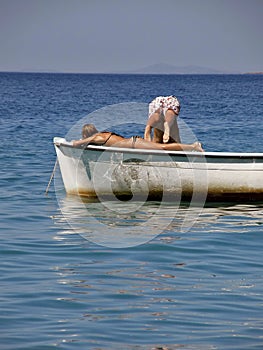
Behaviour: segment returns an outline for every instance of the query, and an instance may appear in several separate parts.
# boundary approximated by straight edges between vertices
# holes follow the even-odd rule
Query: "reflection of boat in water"
[[[57,197],[64,220],[69,224],[74,231],[86,239],[100,245],[117,248],[133,246],[145,243],[151,240],[166,229],[173,220],[177,212],[177,205],[168,206],[164,203],[156,202],[152,202],[128,201],[124,206],[122,201],[105,201],[101,202],[96,200],[80,197],[67,195],[60,198]],[[181,221],[179,226],[184,226]],[[192,219],[191,225],[194,223]]]
[[[65,189],[67,193],[90,197],[111,196],[135,197],[147,199],[177,200],[216,201],[246,201],[263,200],[263,153],[192,152],[133,149],[97,146],[89,146],[85,149],[74,147],[62,138],[53,138]]]
[[[191,232],[191,239],[197,240],[204,239],[204,232],[217,237],[218,234],[223,233],[227,235],[235,233],[246,233],[261,230],[263,222],[263,217],[262,204],[255,205],[251,204],[223,205],[206,205],[203,207],[184,205],[180,205],[170,202],[153,202],[149,201],[144,203],[137,201],[127,201],[124,206],[122,201],[105,201],[101,202],[93,199],[67,195],[62,191],[61,196],[58,200],[62,215],[57,217],[58,224],[66,229],[61,231],[60,236],[56,239],[63,240],[67,236],[72,234],[72,230],[67,229],[68,225],[78,234],[89,241],[100,245],[117,248],[134,246],[146,243],[160,235],[160,240],[170,242],[182,239],[189,239],[189,235],[184,233]],[[212,239],[212,236],[206,236],[206,239]],[[72,237],[70,239],[72,243]]]

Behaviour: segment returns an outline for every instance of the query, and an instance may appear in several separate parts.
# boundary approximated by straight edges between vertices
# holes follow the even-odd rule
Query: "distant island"
[[[130,71],[115,72],[115,73],[132,74],[242,74],[241,72],[235,71],[219,70],[211,68],[192,65],[186,66],[177,66],[169,64],[163,63],[156,63],[158,64],[153,64],[142,68]]]
[[[26,69],[10,71],[8,72],[13,73],[36,73],[59,74],[143,74],[178,75],[195,75],[193,74],[201,75],[210,74],[214,75],[218,74],[227,75],[227,74],[250,75],[262,75],[263,71],[249,72],[232,71],[226,70],[221,70],[193,65],[183,66],[178,66],[170,64],[162,63],[158,63],[150,65],[144,67],[132,70],[124,70],[104,71],[92,72],[87,70],[85,71],[66,71],[47,69]],[[3,73],[8,71],[0,71]]]

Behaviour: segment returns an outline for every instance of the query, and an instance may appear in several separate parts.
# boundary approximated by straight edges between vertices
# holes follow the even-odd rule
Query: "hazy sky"
[[[242,72],[253,71],[263,71],[263,0],[0,0],[0,71],[35,70],[46,70],[70,72],[102,72],[132,70],[160,62],[180,66],[195,65],[223,70],[233,70]]]

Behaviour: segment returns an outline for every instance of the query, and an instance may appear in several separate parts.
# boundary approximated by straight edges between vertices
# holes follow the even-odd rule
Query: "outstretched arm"
[[[99,134],[95,134],[87,138],[79,140],[74,140],[73,142],[73,146],[77,147],[78,146],[87,145],[91,142],[93,142],[98,145],[100,145],[104,143],[105,141],[104,137]]]
[[[95,136],[92,136],[84,139],[78,140],[73,140],[73,146],[76,146],[74,147],[85,145],[89,143],[94,137]]]

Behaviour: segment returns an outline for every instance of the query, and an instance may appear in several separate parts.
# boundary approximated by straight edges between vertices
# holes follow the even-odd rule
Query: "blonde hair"
[[[82,138],[84,139],[97,133],[98,133],[98,131],[94,125],[92,124],[85,124],[82,128]]]

